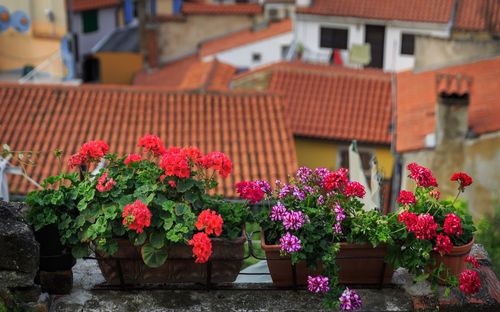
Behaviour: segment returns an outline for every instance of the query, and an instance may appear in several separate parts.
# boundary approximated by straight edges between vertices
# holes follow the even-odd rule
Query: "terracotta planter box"
[[[436,268],[442,263],[447,267],[450,274],[458,278],[460,275],[466,268],[465,258],[469,255],[472,247],[474,243],[474,237],[468,244],[460,246],[454,246],[449,254],[442,256],[436,252],[432,252],[432,256],[436,262]]]
[[[392,267],[384,262],[384,259],[387,254],[387,250],[386,246],[381,246],[374,248],[368,244],[355,244],[341,243],[336,262],[339,267],[339,283],[349,285],[375,285],[390,284],[391,282],[393,271]],[[290,287],[294,285],[293,276],[293,269],[290,256],[280,256],[280,245],[267,245],[263,234],[261,231],[261,247],[265,251],[268,265],[274,285],[280,287]],[[296,285],[303,286],[307,284],[307,276],[321,274],[322,268],[319,262],[317,268],[314,270],[309,269],[303,260],[295,265],[296,277]]]
[[[231,240],[216,238],[212,239],[212,254],[208,263],[198,264],[194,262],[191,245],[175,245],[167,247],[168,258],[164,264],[157,268],[148,267],[142,260],[140,248],[132,245],[127,239],[116,239],[119,246],[118,252],[111,257],[98,253],[96,255],[100,269],[107,283],[114,285],[126,284],[131,285],[170,283],[208,283],[208,266],[210,266],[210,283],[222,283],[233,282],[240,272],[243,261],[246,237],[243,235],[237,239]],[[120,270],[122,277],[120,278]]]

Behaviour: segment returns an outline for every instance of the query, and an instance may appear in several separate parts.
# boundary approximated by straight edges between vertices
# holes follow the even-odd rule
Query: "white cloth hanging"
[[[377,205],[373,202],[371,189],[368,186],[367,180],[362,167],[362,162],[357,149],[357,145],[354,140],[349,147],[349,177],[351,181],[355,181],[360,183],[365,189],[366,193],[364,197],[359,200],[364,204],[363,209],[367,211],[369,210],[376,209]]]

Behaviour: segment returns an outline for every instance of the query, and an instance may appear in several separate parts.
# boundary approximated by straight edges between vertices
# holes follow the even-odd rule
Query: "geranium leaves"
[[[141,248],[141,252],[144,263],[150,267],[155,268],[159,267],[164,264],[167,258],[167,253],[165,249],[163,248],[156,248],[151,244],[146,244]]]

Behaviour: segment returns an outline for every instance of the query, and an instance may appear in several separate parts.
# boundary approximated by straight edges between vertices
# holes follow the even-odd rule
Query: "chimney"
[[[462,142],[466,137],[468,130],[468,109],[470,96],[472,85],[472,77],[461,75],[438,74],[436,77],[436,83],[438,95],[436,113],[436,127],[435,131],[436,139],[436,147],[453,142]]]

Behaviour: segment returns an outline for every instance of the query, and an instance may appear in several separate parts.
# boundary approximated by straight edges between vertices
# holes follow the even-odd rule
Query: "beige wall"
[[[143,68],[143,56],[139,53],[115,52],[99,52],[94,55],[99,59],[100,69],[100,82],[106,84],[131,84],[135,73],[139,70]]]
[[[169,21],[161,23],[158,34],[158,44],[160,51],[160,60],[162,63],[167,62],[191,53],[195,52],[200,42],[249,27],[253,24],[253,17],[246,15],[190,15],[185,17],[185,20],[179,21]]]
[[[407,153],[403,155],[404,166],[412,162],[416,162],[430,168],[438,180],[440,190],[444,197],[449,196],[455,196],[457,192],[457,183],[449,181],[451,174],[458,171],[462,171],[466,172],[473,177],[474,181],[472,185],[466,189],[465,193],[461,195],[461,198],[467,201],[473,217],[476,219],[485,214],[493,212],[493,201],[500,197],[500,132],[485,135],[473,140],[467,140],[463,143],[445,144],[434,150],[423,151]],[[407,178],[403,178],[402,185],[402,189],[414,189],[412,183]],[[402,176],[407,177],[407,170]]]
[[[465,63],[498,55],[500,55],[500,40],[486,40],[477,38],[464,40],[453,40],[431,37],[417,36],[416,40],[415,61],[415,71],[425,70],[439,68],[447,66]]]

